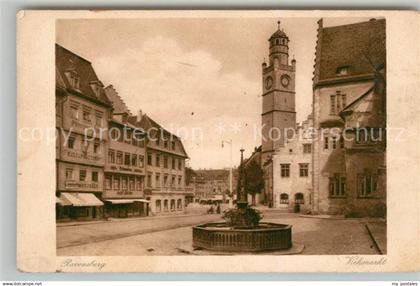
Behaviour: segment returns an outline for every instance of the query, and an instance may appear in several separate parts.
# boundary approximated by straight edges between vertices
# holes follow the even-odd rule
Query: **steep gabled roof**
[[[92,89],[91,84],[96,82],[99,86],[103,86],[96,74],[90,62],[89,61],[74,53],[57,44],[56,45],[55,53],[56,65],[56,86],[61,88],[64,86],[70,92],[109,106],[110,102],[102,88],[101,87],[97,96]],[[74,72],[80,77],[80,85],[77,91],[71,84],[66,75],[66,72]]]
[[[129,116],[128,121],[133,124],[143,129],[146,133],[150,130],[155,130],[166,135],[166,136],[171,137],[177,142],[180,147],[182,155],[188,158],[188,154],[186,152],[181,139],[179,137],[165,129],[159,124],[148,116],[147,114],[143,114],[139,122],[137,116]]]
[[[324,28],[321,19],[319,22],[317,46],[316,53],[314,79],[314,85],[318,84],[320,81],[332,79],[346,78],[370,74],[373,74],[376,68],[386,63],[386,45],[385,40],[386,36],[385,25],[385,19],[373,19],[366,22]],[[347,68],[347,74],[339,75],[338,72],[340,68]]]
[[[113,109],[113,113],[116,114],[131,114],[130,111],[125,103],[118,93],[112,85],[108,85],[104,90],[107,97],[112,103]]]

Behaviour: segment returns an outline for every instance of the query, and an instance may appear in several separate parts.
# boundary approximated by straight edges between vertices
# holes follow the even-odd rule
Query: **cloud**
[[[175,39],[158,36],[145,40],[138,49],[123,49],[114,56],[98,58],[94,63],[94,67],[104,84],[113,84],[133,113],[140,109],[165,126],[183,127],[188,129],[197,128],[202,129],[204,142],[191,141],[189,137],[184,141],[191,160],[191,165],[199,167],[216,167],[229,166],[231,159],[219,154],[221,147],[221,139],[231,139],[235,142],[234,147],[238,149],[242,146],[252,148],[260,143],[252,140],[253,136],[245,131],[245,125],[251,126],[260,122],[261,101],[260,92],[260,82],[251,81],[240,73],[222,73],[222,63],[205,50],[184,50]],[[219,132],[216,127],[221,123],[225,125],[225,132]],[[231,127],[236,125],[243,126],[239,130]]]

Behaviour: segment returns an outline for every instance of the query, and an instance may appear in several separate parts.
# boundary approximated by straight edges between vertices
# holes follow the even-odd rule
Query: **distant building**
[[[105,217],[123,217],[148,216],[148,202],[144,197],[145,165],[146,148],[145,144],[146,137],[143,130],[128,122],[128,118],[130,112],[124,102],[112,86],[107,86],[105,90],[107,96],[113,105],[113,109],[112,116],[109,122],[109,142],[107,150],[107,157],[105,167],[105,174],[104,189],[102,198],[105,203]]]
[[[102,84],[89,61],[56,44],[55,48],[56,60],[56,125],[58,134],[56,144],[56,161],[57,177],[56,194],[57,198],[56,209],[56,217],[59,221],[72,219],[77,220],[94,220],[103,218],[103,204],[101,200],[103,188],[106,147],[108,139],[106,132],[101,133],[101,129],[107,130],[111,111],[111,103],[106,96]]]
[[[385,41],[385,20],[381,19],[346,25],[330,27],[323,27],[323,22],[321,18],[318,29],[313,84],[313,105],[314,127],[318,136],[314,139],[313,154],[313,200],[312,209],[313,213],[341,214],[352,216],[383,216],[385,212],[385,139],[381,142],[373,142],[371,133],[357,139],[354,134],[359,134],[358,127],[367,128],[375,137],[386,125],[385,108],[384,69],[386,64]]]
[[[195,187],[195,197],[194,195],[195,202],[207,202],[214,201],[227,202],[231,199],[230,196],[229,170],[223,169],[199,169],[194,171],[195,175],[192,179],[192,183]]]

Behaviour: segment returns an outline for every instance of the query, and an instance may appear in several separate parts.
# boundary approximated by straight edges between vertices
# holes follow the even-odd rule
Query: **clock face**
[[[270,77],[267,77],[265,81],[265,85],[266,89],[270,89],[272,87],[273,83],[273,78],[269,76]]]
[[[283,75],[281,78],[281,84],[285,87],[287,87],[289,84],[290,80],[288,76],[287,75]]]

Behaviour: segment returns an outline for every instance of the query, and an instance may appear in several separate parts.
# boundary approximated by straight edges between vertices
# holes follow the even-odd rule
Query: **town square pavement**
[[[201,223],[221,221],[220,215],[195,214],[197,215],[190,215],[144,218],[107,222],[62,226],[57,227],[57,256],[99,256],[104,255],[108,256],[163,255],[197,255],[197,251],[192,251],[192,226]],[[286,224],[292,224],[292,231],[293,243],[304,245],[304,250],[300,253],[305,255],[322,254],[330,255],[349,254],[379,254],[365,226],[365,220],[357,219],[331,219],[308,217],[303,217],[295,214],[276,212],[266,212],[264,221]]]

